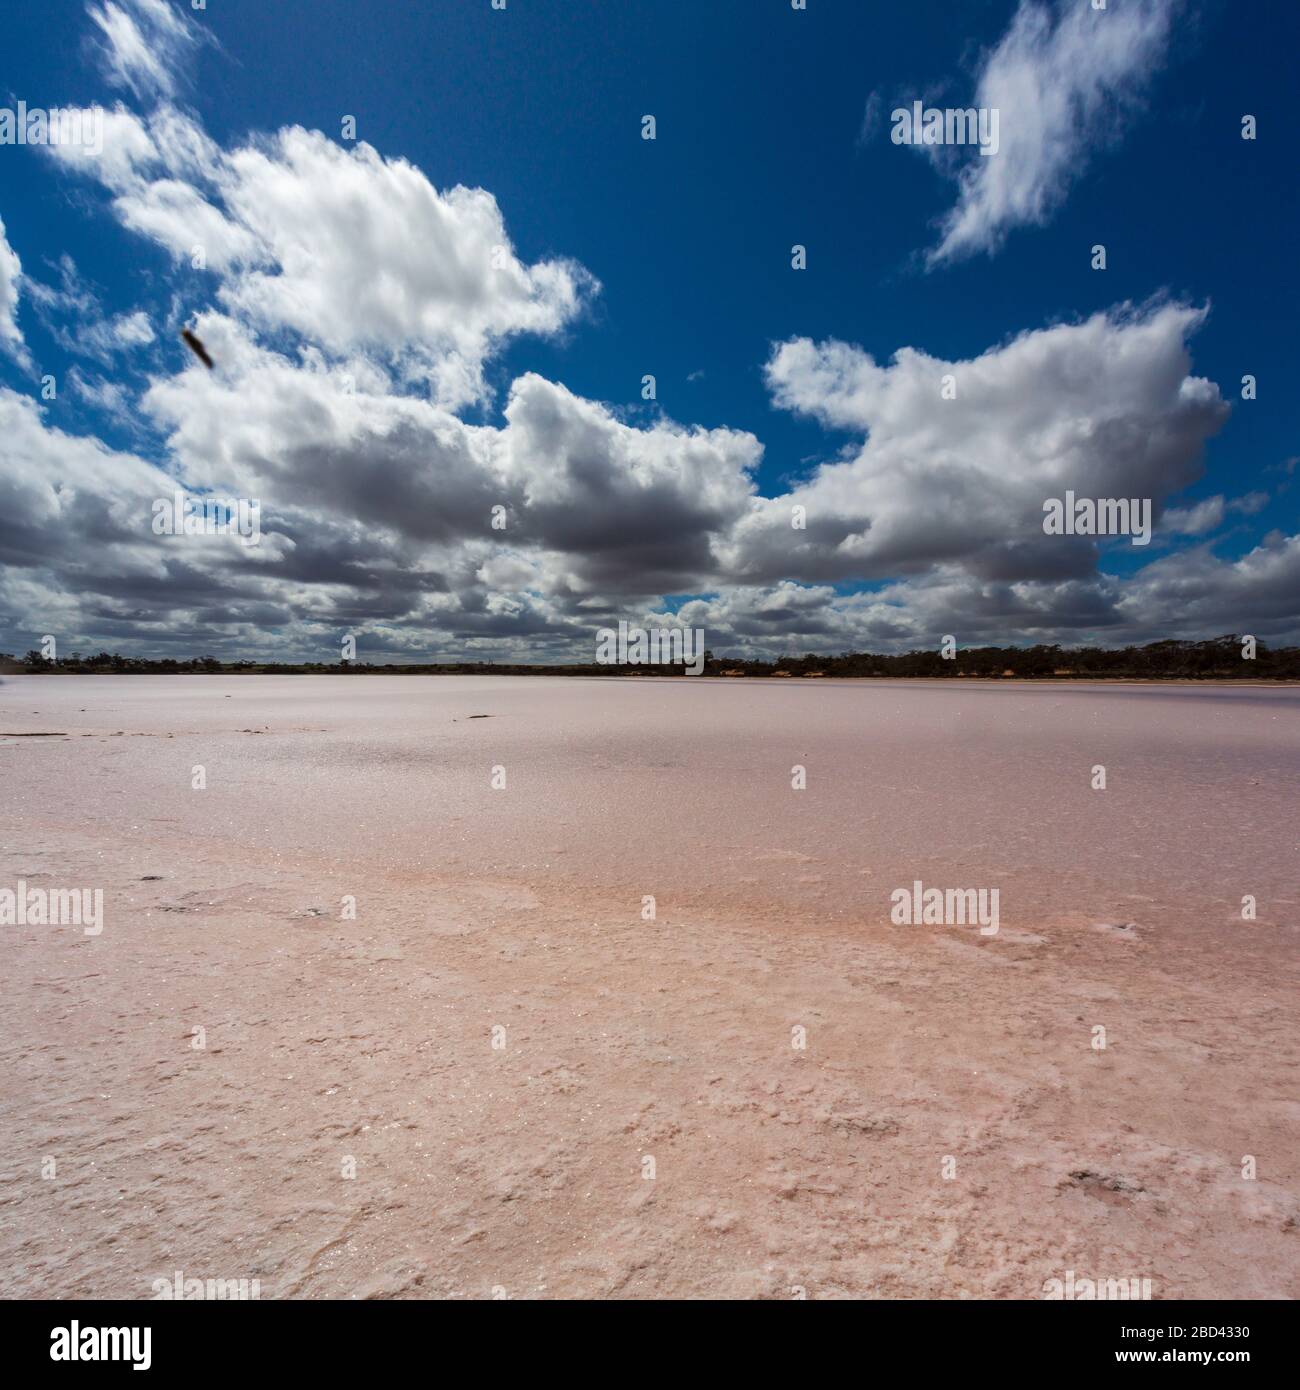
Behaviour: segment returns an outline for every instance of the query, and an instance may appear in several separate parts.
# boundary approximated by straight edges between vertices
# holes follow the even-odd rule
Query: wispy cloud
[[[857,139],[858,147],[864,147],[874,138],[881,123],[883,102],[879,91],[874,91],[869,94],[865,104],[863,116]]]
[[[101,32],[100,54],[106,78],[114,85],[131,91],[138,98],[170,98],[175,95],[178,78],[200,38],[200,32],[187,22],[167,0],[107,0],[103,5],[88,5],[88,15]]]
[[[1255,491],[1238,498],[1229,500],[1219,493],[1187,507],[1168,510],[1164,515],[1161,530],[1170,534],[1193,535],[1207,534],[1221,526],[1230,512],[1250,517],[1262,510],[1269,500],[1267,493]]]
[[[113,316],[106,315],[98,296],[82,279],[73,260],[65,254],[58,262],[60,288],[29,278],[27,282],[27,293],[47,330],[65,351],[93,358],[106,365],[116,353],[153,343],[156,336],[147,314],[139,309]]]
[[[941,223],[942,239],[927,257],[931,265],[998,250],[1009,232],[1019,226],[1044,224],[1086,167],[1092,150],[1119,137],[1124,122],[1164,57],[1178,0],[1129,0],[1098,10],[1082,0],[1050,7],[1035,0],[1023,0],[1007,32],[982,61],[974,105],[1000,111],[1000,147],[996,156],[969,160],[956,171],[960,196]]]

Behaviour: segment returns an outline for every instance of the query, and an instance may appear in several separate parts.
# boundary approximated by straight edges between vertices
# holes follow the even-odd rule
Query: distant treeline
[[[1258,641],[1253,659],[1246,659],[1247,639],[1229,635],[1196,642],[1169,640],[1111,650],[1090,647],[1070,648],[1058,646],[961,648],[947,660],[936,650],[918,650],[896,655],[855,653],[749,660],[705,654],[704,674],[712,676],[998,678],[1300,680],[1300,648],[1272,648]],[[76,653],[53,661],[32,650],[19,661],[0,653],[0,668],[38,673],[225,674],[542,675],[627,678],[681,676],[682,664],[629,666],[591,663],[556,665],[471,662],[388,665],[352,662],[312,663],[223,662],[209,655],[188,660],[135,658],[104,652],[86,657]]]

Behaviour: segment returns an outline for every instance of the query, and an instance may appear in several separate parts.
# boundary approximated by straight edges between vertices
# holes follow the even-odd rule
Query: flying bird
[[[187,345],[204,364],[210,370],[214,367],[214,363],[200,339],[188,329],[183,329],[181,336]]]

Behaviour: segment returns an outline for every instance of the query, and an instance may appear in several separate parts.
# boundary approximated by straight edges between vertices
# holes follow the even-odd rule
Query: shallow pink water
[[[1300,904],[1295,866],[1300,805],[1300,689],[1000,684],[328,676],[322,677],[17,677],[0,687],[0,730],[94,736],[0,742],[6,813],[52,823],[129,825],[147,843],[151,828],[289,860],[311,857],[420,874],[518,880],[538,889],[638,899],[649,892],[663,905],[808,919],[887,921],[890,890],[913,882],[1001,888],[1003,924],[1028,926],[1054,915],[1176,921],[1183,932],[1239,920],[1242,894],[1258,898],[1260,922],[1295,925]],[[207,790],[191,790],[191,767],[206,766]],[[1094,765],[1105,765],[1107,790],[1091,789]],[[794,767],[806,767],[806,791],[791,788]],[[493,768],[505,769],[505,788],[492,788]]]

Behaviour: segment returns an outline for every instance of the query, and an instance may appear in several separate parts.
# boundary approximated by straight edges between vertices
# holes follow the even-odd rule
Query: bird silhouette
[[[200,360],[210,370],[214,367],[214,363],[203,344],[189,329],[183,329],[181,335],[184,341]]]

